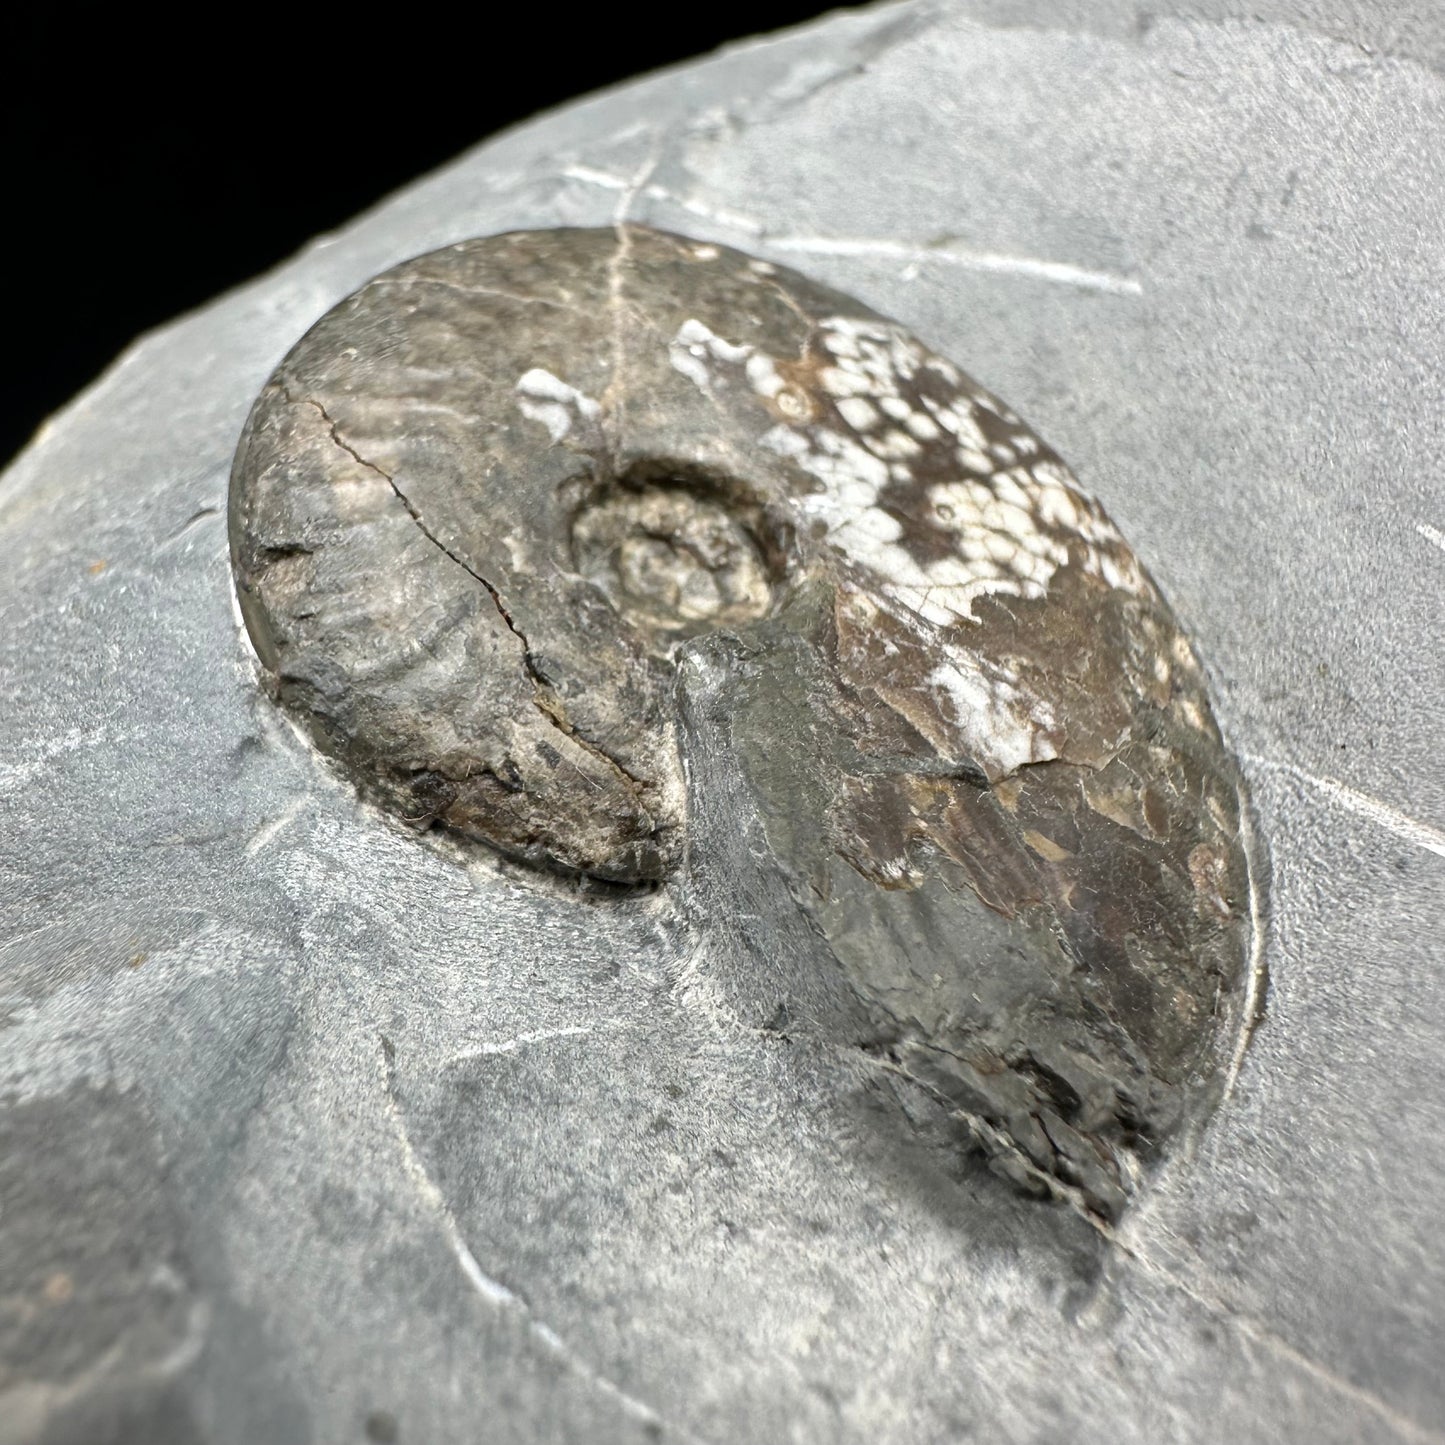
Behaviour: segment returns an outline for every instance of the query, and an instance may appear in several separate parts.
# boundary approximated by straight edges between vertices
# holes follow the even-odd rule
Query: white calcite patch
[[[920,656],[890,678],[887,669],[876,671],[866,663],[854,679],[864,676],[886,696],[896,692],[927,694],[927,706],[920,710],[902,704],[910,721],[921,729],[941,755],[968,757],[993,779],[1007,776],[1022,766],[1056,758],[1063,733],[1053,705],[1011,666],[975,652],[956,628],[940,629],[914,615],[911,624],[886,599],[846,588],[840,603],[852,632],[889,657],[899,652],[889,636],[900,621],[909,627],[908,648]],[[896,707],[903,699],[889,696]]]
[[[879,494],[890,478],[887,464],[857,444],[835,433],[823,432],[813,448],[792,428],[779,425],[760,438],[762,445],[796,460],[824,486],[820,491],[797,501],[801,512],[824,523],[829,543],[876,578],[879,591],[931,622],[943,626],[970,619],[973,599],[989,591],[1023,592],[1024,585],[1015,580],[1005,582],[998,564],[981,549],[959,549],[957,555],[921,564],[902,543],[903,528],[898,519],[878,506]],[[1030,583],[1034,596],[1042,592],[1042,586]]]
[[[1016,416],[983,392],[972,389],[958,368],[929,352],[900,329],[884,322],[837,316],[820,323],[821,343],[830,360],[817,374],[848,434],[824,422],[791,429],[800,440],[785,440],[777,428],[764,437],[764,444],[792,457],[824,487],[803,505],[826,524],[829,540],[879,576],[886,592],[940,626],[971,619],[974,600],[985,593],[1042,596],[1054,572],[1070,561],[1070,542],[1078,542],[1081,565],[1114,587],[1141,592],[1146,584],[1117,531],[1079,490],[1067,470],[1053,461],[1029,462],[1039,445]],[[928,522],[956,537],[955,556],[919,561],[900,542],[903,527],[879,509],[885,484],[876,462],[893,463],[886,476],[896,481],[908,477],[907,464],[946,439],[957,478],[932,483],[927,490]],[[929,371],[953,394],[944,398],[919,392],[918,379]],[[1010,429],[1009,443],[989,438],[1001,422]],[[936,450],[929,460],[929,476],[938,474]]]
[[[896,326],[876,320],[834,315],[820,322],[818,337],[827,359],[815,372],[824,410],[801,402],[782,377],[776,359],[747,345],[730,342],[696,319],[686,320],[668,346],[671,365],[706,394],[728,383],[746,385],[786,418],[759,438],[763,446],[792,460],[819,484],[819,490],[798,500],[799,510],[822,526],[828,544],[875,577],[880,591],[929,622],[942,626],[974,621],[973,603],[984,594],[1042,597],[1055,571],[1073,560],[1112,587],[1142,593],[1148,586],[1120,535],[1059,462],[1038,458],[1039,444],[1015,415],[969,382],[951,362],[934,355]],[[915,464],[931,478],[925,494],[910,499],[910,508],[938,534],[953,534],[952,554],[921,559],[905,543],[903,525],[886,505],[886,490],[913,480]],[[1008,442],[997,439],[1000,425],[1008,430]]]
[[[978,760],[990,775],[1003,776],[1027,764],[1045,761],[1058,756],[1055,741],[1057,720],[1048,702],[1020,686],[1017,677],[997,668],[985,668],[974,656],[950,647],[926,680],[945,698],[945,712],[965,744],[968,755]]]
[[[579,422],[594,423],[600,416],[600,404],[545,369],[533,368],[524,373],[516,384],[517,403],[524,416],[545,426],[553,443],[560,442]]]
[[[1143,595],[1150,587],[1123,538],[1060,462],[1047,455],[1017,416],[895,325],[875,319],[833,316],[819,322],[810,356],[788,368],[755,347],[728,341],[694,318],[684,323],[668,346],[672,366],[710,397],[723,388],[748,388],[779,419],[758,438],[761,446],[794,463],[817,487],[793,498],[803,533],[818,537],[844,559],[870,599],[867,609],[885,609],[935,662],[925,682],[946,735],[939,745],[960,748],[996,776],[1057,756],[1058,724],[1049,703],[1010,670],[980,657],[959,625],[979,623],[974,604],[985,595],[1041,599],[1059,569],[1074,565],[1111,587]],[[878,636],[878,613],[871,610],[862,624]]]
[[[669,345],[669,360],[674,369],[694,383],[701,391],[710,392],[719,363],[730,363],[735,366],[745,365],[754,352],[753,347],[730,343],[718,336],[699,320],[689,319],[683,323]]]

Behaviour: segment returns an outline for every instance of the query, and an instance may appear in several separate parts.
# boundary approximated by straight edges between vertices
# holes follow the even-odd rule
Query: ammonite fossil
[[[944,1108],[1016,1183],[1116,1215],[1140,1166],[1184,1120],[1207,1110],[1247,1020],[1251,894],[1240,777],[1221,740],[1192,647],[1132,550],[1059,459],[1008,407],[890,320],[803,277],[722,247],[633,226],[511,234],[467,242],[397,266],[334,308],[293,349],[256,402],[234,464],[230,528],[241,609],[278,700],[369,793],[418,825],[437,825],[535,865],[629,885],[665,883],[705,926],[729,931],[759,1024],[811,1030],[866,1049]]]

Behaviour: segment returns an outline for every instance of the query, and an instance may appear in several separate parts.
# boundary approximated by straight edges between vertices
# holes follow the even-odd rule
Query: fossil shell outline
[[[630,885],[685,876],[700,795],[687,766],[706,729],[678,690],[739,699],[738,754],[783,894],[812,916],[857,1007],[824,1025],[877,1052],[952,1113],[1014,1182],[1117,1215],[1140,1166],[1189,1113],[1207,1111],[1252,1006],[1246,804],[1192,648],[1129,545],[1052,450],[999,399],[884,316],[791,272],[712,244],[631,225],[615,230],[512,233],[447,247],[382,274],[328,313],[284,360],[252,411],[233,468],[230,534],[242,614],[272,688],[319,745],[398,814],[486,842],[524,861]],[[908,941],[909,909],[935,927],[1005,928],[958,977],[934,985]],[[795,804],[765,755],[783,737],[820,786],[802,829],[782,821]],[[968,1004],[1012,951],[1030,960],[1018,997]]]

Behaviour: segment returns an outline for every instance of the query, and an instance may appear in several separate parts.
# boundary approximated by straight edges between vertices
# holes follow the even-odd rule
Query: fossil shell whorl
[[[624,883],[666,879],[722,812],[718,790],[745,793],[767,855],[723,837],[690,872],[695,896],[719,899],[745,869],[809,924],[803,952],[768,965],[779,989],[797,999],[821,969],[849,998],[845,1029],[963,1117],[1006,1174],[1116,1212],[1135,1165],[1211,1089],[1243,1018],[1249,897],[1238,775],[1218,735],[1194,652],[1125,541],[1052,450],[998,400],[892,322],[809,280],[715,245],[631,227],[494,236],[417,258],[373,280],[321,320],[284,361],[253,408],[233,470],[231,535],[243,617],[280,700],[357,779],[412,821],[437,823],[526,860]]]

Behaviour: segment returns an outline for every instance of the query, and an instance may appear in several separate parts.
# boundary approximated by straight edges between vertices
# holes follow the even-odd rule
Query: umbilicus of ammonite
[[[895,323],[808,279],[720,246],[632,226],[519,233],[469,241],[397,266],[337,305],[294,347],[256,402],[234,462],[230,531],[241,608],[267,683],[315,742],[384,806],[539,867],[672,892],[699,929],[718,929],[747,960],[756,1016],[862,1048],[940,1107],[1017,1184],[1114,1217],[1160,1144],[1211,1104],[1247,1021],[1251,892],[1239,775],[1222,742],[1193,649],[1127,543],[1058,457],[1008,407]]]

